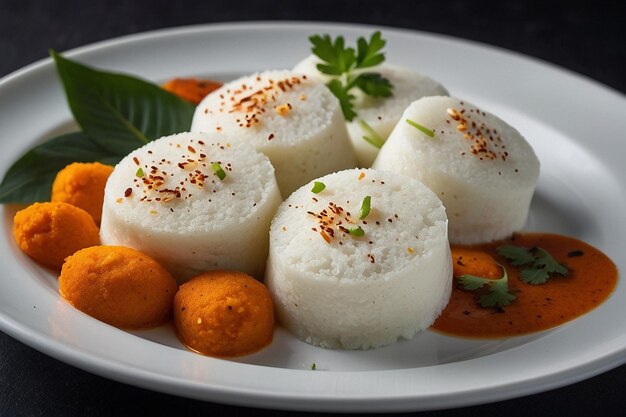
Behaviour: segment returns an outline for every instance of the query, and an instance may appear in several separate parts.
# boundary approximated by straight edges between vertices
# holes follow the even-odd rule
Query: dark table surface
[[[0,0],[0,77],[46,56],[49,47],[61,51],[109,38],[160,28],[225,21],[285,19],[367,23],[400,27],[445,34],[495,45],[536,57],[585,75],[624,93],[626,89],[626,34],[624,1],[575,3],[571,1],[551,2],[459,1],[368,1],[348,2],[320,0],[279,2],[226,1],[122,1],[92,2],[72,0],[58,1],[32,1]],[[284,412],[221,405],[162,394],[111,381],[85,372],[44,355],[0,332],[0,416],[101,416],[135,414],[210,415],[288,415]],[[626,415],[626,365],[579,383],[536,395],[480,406],[416,414],[441,416],[494,415],[499,414],[516,415]]]

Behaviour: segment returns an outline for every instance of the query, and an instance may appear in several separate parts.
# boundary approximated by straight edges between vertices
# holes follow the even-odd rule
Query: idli
[[[273,169],[267,157],[242,143],[215,140],[213,136],[197,133],[181,133],[156,140],[131,153],[116,166],[106,185],[100,236],[103,244],[131,247],[151,256],[167,268],[177,280],[184,280],[205,271],[220,269],[238,270],[262,278],[268,251],[268,233],[270,222],[281,200]]]
[[[315,178],[336,171],[356,166],[355,154],[349,139],[338,100],[323,83],[307,76],[287,71],[268,71],[234,80],[208,95],[197,107],[193,119],[191,130],[197,132],[205,132],[220,140],[240,139],[245,143],[268,156],[276,171],[276,177],[282,194],[286,197],[297,188]]]
[[[326,348],[365,349],[390,344],[401,338],[410,339],[418,332],[430,326],[446,305],[451,291],[452,271],[445,210],[440,200],[426,187],[417,181],[388,172],[352,169],[328,175],[299,189],[281,205],[272,223],[270,234],[270,249],[265,280],[273,299],[279,322],[299,338],[308,343]]]
[[[494,115],[486,112],[466,101],[450,97],[427,97],[416,101],[408,107],[379,154],[373,166],[377,169],[390,171],[419,180],[432,190],[443,202],[449,219],[449,235],[451,243],[466,244],[485,242],[506,238],[523,227],[528,213],[531,200],[538,177],[540,164],[532,148],[518,131]]]

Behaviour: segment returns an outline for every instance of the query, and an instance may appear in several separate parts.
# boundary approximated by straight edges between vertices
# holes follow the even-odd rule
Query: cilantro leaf
[[[510,245],[504,245],[497,248],[498,253],[508,259],[512,265],[516,266],[531,265],[521,270],[520,275],[520,279],[524,282],[533,285],[537,285],[546,283],[550,277],[550,274],[559,274],[565,277],[568,273],[568,269],[557,261],[545,250],[541,248],[534,248],[530,249],[518,246]]]
[[[465,290],[475,290],[481,288],[485,285],[491,280],[484,278],[466,274],[459,276],[459,281]]]
[[[378,73],[363,73],[356,77],[354,81],[355,85],[365,93],[374,97],[388,97],[392,95],[393,86],[390,81]]]
[[[481,296],[478,301],[481,306],[487,308],[495,308],[502,309],[516,299],[516,296],[509,292],[508,285],[508,275],[506,269],[501,265],[503,276],[499,279],[495,280],[466,274],[460,276],[459,281],[463,287],[463,289],[472,291],[482,288],[487,284],[489,287],[488,293]]]
[[[333,79],[326,85],[330,90],[339,100],[344,117],[348,121],[352,120],[358,115],[354,110],[354,106],[352,102],[354,100],[354,96],[350,94],[344,87],[342,83],[338,79]]]
[[[489,293],[484,295],[479,298],[479,302],[482,307],[493,308],[498,308],[502,309],[503,307],[508,305],[517,298],[517,297],[509,292],[507,282],[499,282],[499,280],[491,285],[489,289]]]
[[[372,34],[368,42],[365,38],[361,37],[357,40],[357,52],[354,48],[346,47],[344,38],[340,35],[333,41],[329,34],[321,35],[315,35],[308,37],[312,45],[311,51],[322,61],[315,66],[322,73],[334,77],[327,85],[333,94],[339,99],[344,117],[347,121],[351,121],[357,116],[353,105],[354,96],[349,93],[351,89],[358,88],[368,95],[374,97],[390,97],[393,93],[393,87],[390,81],[378,73],[372,72],[368,73],[354,74],[354,70],[376,66],[385,60],[384,54],[380,52],[387,42],[382,37],[380,31]],[[374,137],[368,136],[363,138],[375,145],[376,141]]]
[[[535,258],[530,250],[526,248],[518,246],[509,245],[498,246],[497,250],[499,254],[507,258],[512,264],[510,265],[519,266],[534,262]]]
[[[385,59],[384,54],[378,52],[386,45],[386,41],[382,39],[381,31],[378,31],[372,34],[368,43],[364,37],[360,37],[357,42],[357,49],[356,68],[362,68],[371,67],[382,63]]]
[[[355,52],[353,48],[345,48],[345,42],[342,36],[337,37],[333,43],[329,35],[327,34],[323,36],[315,35],[308,38],[313,45],[312,52],[325,62],[325,64],[318,64],[317,69],[321,72],[330,75],[340,75],[351,70],[355,63]]]
[[[523,282],[534,285],[544,284],[548,280],[549,276],[548,272],[544,269],[540,268],[526,268],[520,272],[520,278]]]
[[[549,273],[557,273],[564,276],[568,275],[568,269],[556,261],[548,252],[541,248],[536,249],[537,252],[535,266],[541,266]]]

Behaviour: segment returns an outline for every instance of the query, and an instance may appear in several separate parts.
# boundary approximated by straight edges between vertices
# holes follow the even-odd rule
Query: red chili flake
[[[131,189],[130,187],[125,190],[124,195],[125,197],[129,197],[132,193],[132,187]]]
[[[268,141],[272,140],[275,136],[274,133],[270,133],[268,137]]]
[[[133,157],[133,161],[134,161],[136,165],[140,165],[140,163],[137,157]]]
[[[191,153],[196,153],[196,151],[193,147],[189,145],[187,148]]]

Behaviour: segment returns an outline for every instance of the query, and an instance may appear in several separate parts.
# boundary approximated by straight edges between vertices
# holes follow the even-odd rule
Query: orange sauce
[[[172,93],[196,105],[200,103],[205,96],[222,86],[222,84],[216,81],[208,80],[202,80],[190,78],[186,79],[180,78],[176,78],[169,81],[163,85],[163,89]]]
[[[458,336],[481,338],[499,338],[526,334],[552,328],[581,316],[598,306],[609,297],[616,286],[618,274],[615,264],[601,251],[583,242],[573,238],[554,234],[526,233],[516,235],[509,240],[469,246],[452,246],[453,262],[455,266],[453,289],[449,304],[431,328],[442,333]],[[566,277],[553,273],[545,284],[536,285],[528,284],[520,280],[519,273],[526,266],[512,266],[508,260],[497,253],[497,247],[503,245],[514,245],[528,248],[539,247],[547,251],[559,262],[570,270]],[[502,310],[481,307],[477,301],[479,296],[485,293],[486,288],[473,291],[463,290],[458,283],[457,276],[466,273],[479,276],[467,270],[473,268],[484,272],[483,276],[489,278],[499,278],[503,273],[494,274],[494,261],[507,268],[509,291],[518,298]],[[473,256],[472,251],[478,255]]]

